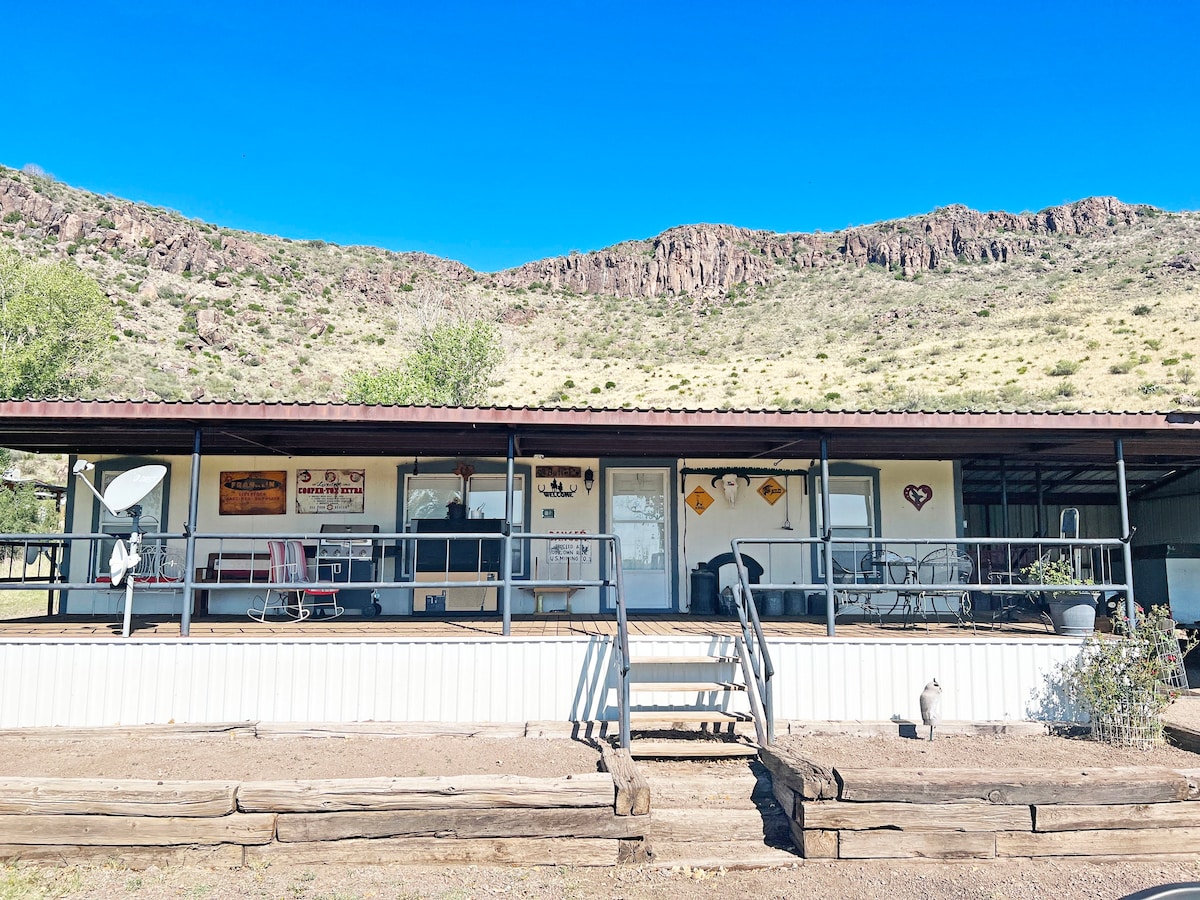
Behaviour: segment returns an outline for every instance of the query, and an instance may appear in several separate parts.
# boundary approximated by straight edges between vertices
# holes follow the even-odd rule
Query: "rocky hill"
[[[31,257],[71,259],[99,282],[113,303],[120,333],[114,336],[106,392],[114,396],[229,399],[337,399],[349,369],[397,364],[416,329],[439,314],[483,315],[501,324],[508,358],[492,398],[496,403],[612,406],[868,408],[1140,408],[1195,405],[1192,363],[1199,326],[1200,214],[1169,213],[1100,196],[1034,213],[978,212],[956,205],[924,215],[826,234],[777,234],[722,225],[684,225],[652,238],[485,274],[434,256],[251,234],[185,218],[175,212],[76,190],[39,174],[0,168],[0,243]]]

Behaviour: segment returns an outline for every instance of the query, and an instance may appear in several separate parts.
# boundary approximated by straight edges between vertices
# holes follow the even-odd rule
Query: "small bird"
[[[929,740],[933,741],[934,727],[938,722],[940,717],[940,702],[942,689],[936,678],[935,678],[925,686],[919,698],[920,711],[923,724],[929,725]]]

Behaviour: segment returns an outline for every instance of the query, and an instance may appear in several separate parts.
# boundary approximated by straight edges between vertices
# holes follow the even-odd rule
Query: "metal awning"
[[[833,459],[951,459],[963,461],[964,492],[970,502],[998,502],[1002,465],[1011,503],[1035,494],[1035,479],[1042,478],[1043,497],[1096,495],[1098,502],[1112,502],[1114,442],[1121,438],[1129,471],[1129,488],[1134,494],[1200,466],[1200,413],[800,411],[405,407],[296,403],[164,402],[55,400],[0,402],[0,446],[29,451],[87,454],[191,454],[198,429],[203,454],[310,456],[506,456],[509,433],[515,437],[518,455],[744,459],[808,461],[818,458],[821,438],[827,438]]]

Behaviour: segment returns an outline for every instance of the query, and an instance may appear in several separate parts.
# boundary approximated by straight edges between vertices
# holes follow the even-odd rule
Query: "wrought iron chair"
[[[832,561],[832,570],[835,587],[836,615],[843,615],[856,608],[865,616],[878,618],[882,626],[883,608],[875,602],[878,594],[869,587],[882,584],[882,571],[868,560],[869,553],[855,559],[854,568],[848,568],[835,556]]]
[[[344,611],[337,601],[338,589],[307,587],[314,582],[308,576],[307,558],[303,543],[299,540],[267,541],[270,563],[269,579],[273,583],[285,583],[291,587],[281,589],[275,588],[268,589],[262,608],[252,607],[248,610],[248,616],[262,623],[274,609],[281,615],[289,615],[301,622],[315,613],[324,616],[327,610],[330,618],[340,616]]]
[[[973,630],[975,626],[970,590],[943,586],[948,585],[971,584],[976,564],[971,556],[953,548],[942,548],[931,552],[921,559],[917,566],[917,590],[910,592],[912,597],[912,615],[921,615],[928,631],[929,613],[937,621],[940,614],[936,598],[944,597],[944,608],[960,626],[970,624]],[[944,587],[927,587],[939,585]]]

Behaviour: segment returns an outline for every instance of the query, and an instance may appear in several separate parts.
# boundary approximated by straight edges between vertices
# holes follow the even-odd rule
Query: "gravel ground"
[[[776,898],[887,898],[891,900],[1033,900],[1109,900],[1154,885],[1200,879],[1200,867],[1194,859],[1175,862],[1098,862],[1011,860],[985,864],[966,862],[799,863],[785,868],[743,871],[706,869],[627,867],[610,869],[377,866],[371,867],[328,866],[284,869],[274,867],[219,871],[180,867],[133,872],[112,866],[59,869],[11,866],[0,871],[0,898],[135,898],[139,900],[225,900],[229,898],[285,898],[289,900],[362,900],[373,898],[433,898],[445,900],[506,896],[544,900],[597,897],[696,900],[697,896]]]

